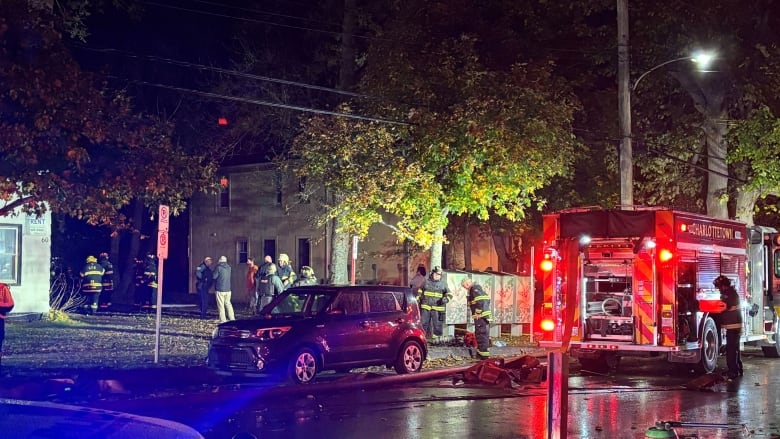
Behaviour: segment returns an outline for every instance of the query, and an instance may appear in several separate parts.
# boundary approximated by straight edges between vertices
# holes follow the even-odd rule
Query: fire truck
[[[726,275],[739,293],[743,323],[741,347],[747,344],[760,346],[766,357],[780,357],[780,235],[775,229],[662,208],[638,208],[631,210],[574,209],[543,215],[544,246],[537,278],[543,289],[543,301],[536,310],[542,330],[540,346],[566,349],[588,370],[616,368],[622,356],[657,356],[674,363],[687,363],[705,374],[717,369],[718,356],[725,345],[725,330],[721,330],[718,317],[725,306],[712,282],[719,275]]]

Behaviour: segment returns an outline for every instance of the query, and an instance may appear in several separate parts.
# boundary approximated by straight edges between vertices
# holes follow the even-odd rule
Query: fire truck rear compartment
[[[583,288],[585,298],[584,317],[584,340],[590,340],[633,341],[634,317],[633,311],[632,288],[633,255],[601,249],[595,249],[588,252],[588,256],[583,265]]]

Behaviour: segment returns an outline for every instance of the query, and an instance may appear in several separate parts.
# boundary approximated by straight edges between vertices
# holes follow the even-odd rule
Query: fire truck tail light
[[[543,331],[550,332],[554,330],[555,328],[555,324],[553,320],[551,319],[543,319],[540,324],[540,326]]]
[[[553,267],[553,264],[552,260],[548,259],[544,259],[540,264],[540,269],[543,271],[548,272],[552,271]]]
[[[661,249],[658,253],[658,257],[660,262],[664,263],[665,262],[669,262],[674,256],[674,254],[668,249]]]

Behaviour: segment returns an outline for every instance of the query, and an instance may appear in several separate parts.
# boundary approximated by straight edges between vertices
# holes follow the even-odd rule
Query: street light
[[[693,56],[689,56],[672,59],[657,65],[648,70],[638,77],[631,88],[632,92],[635,91],[640,81],[649,74],[658,69],[671,63],[688,60],[696,64],[698,70],[702,71],[708,67],[715,57],[713,53],[707,52],[696,52]]]
[[[628,59],[627,52],[619,57],[619,110],[621,139],[619,159],[620,179],[620,194],[621,208],[630,208],[633,204],[633,161],[631,127],[631,109],[630,96],[636,89],[641,80],[654,71],[669,64],[687,60],[695,63],[700,71],[705,70],[716,56],[710,52],[699,52],[690,56],[675,58],[659,64],[641,74],[633,84],[629,91]]]

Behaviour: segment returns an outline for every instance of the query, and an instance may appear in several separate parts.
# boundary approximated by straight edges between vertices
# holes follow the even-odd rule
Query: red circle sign
[[[167,233],[161,233],[160,237],[159,238],[159,244],[162,246],[167,246],[167,242],[168,236],[167,238]]]

